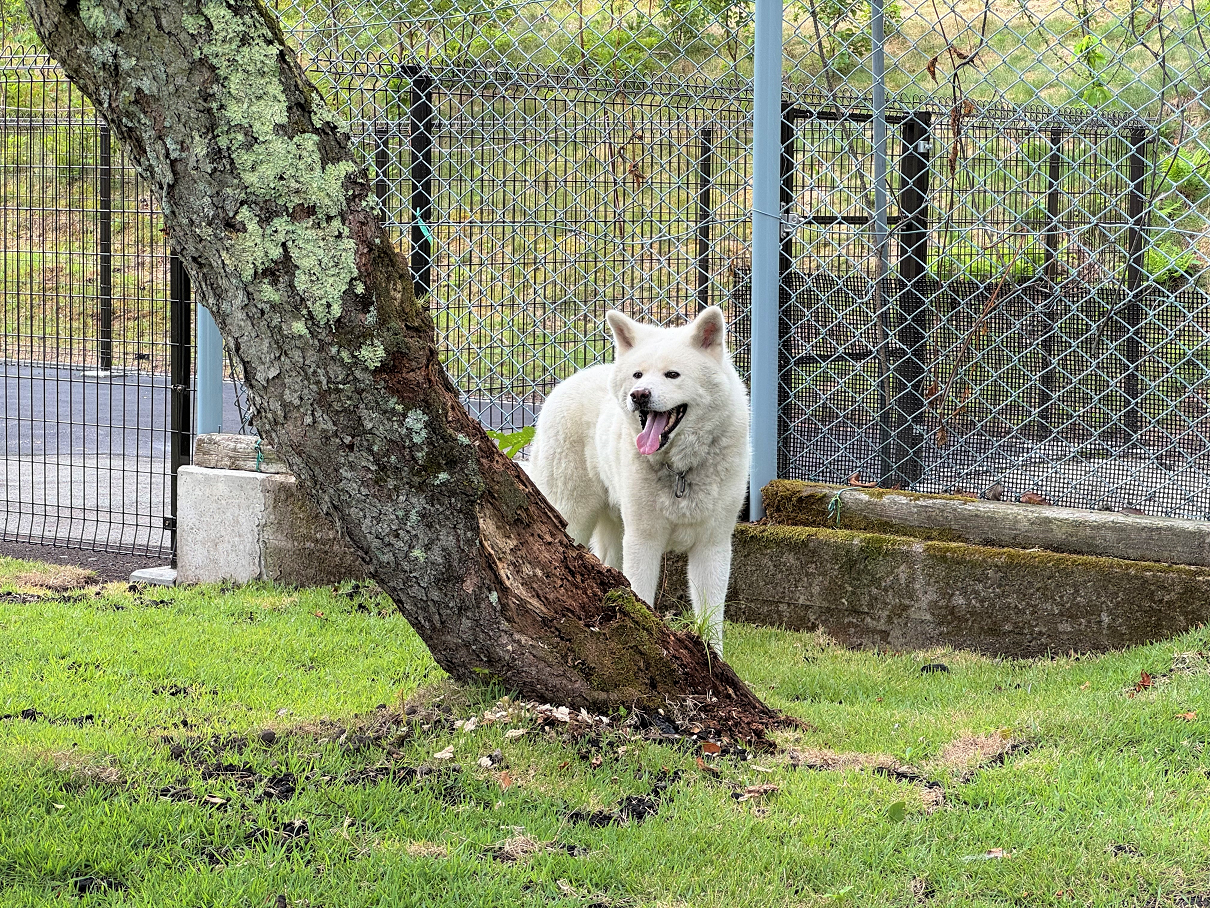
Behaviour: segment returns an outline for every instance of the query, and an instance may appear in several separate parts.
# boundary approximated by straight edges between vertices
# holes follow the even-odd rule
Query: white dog
[[[695,611],[712,644],[721,652],[723,611],[730,570],[732,532],[745,495],[749,472],[748,405],[746,390],[731,363],[726,347],[723,314],[719,307],[709,307],[687,325],[673,329],[641,324],[614,310],[606,314],[615,342],[615,363],[584,369],[558,385],[547,399],[538,417],[529,470],[537,485],[567,521],[569,534],[609,565],[623,571],[638,598],[653,603],[666,550],[688,553],[688,586]]]

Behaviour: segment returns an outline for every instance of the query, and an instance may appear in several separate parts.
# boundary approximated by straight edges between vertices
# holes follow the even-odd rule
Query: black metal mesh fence
[[[713,302],[729,307],[732,265],[744,259],[750,230],[747,197],[750,108],[739,85],[616,81],[522,70],[341,68],[333,62],[324,75],[334,85],[329,98],[351,121],[388,219],[422,290],[429,289],[445,366],[478,416],[495,429],[531,424],[545,392],[577,369],[603,359],[610,347],[603,329],[605,310],[618,307],[646,320],[673,322]]]
[[[153,195],[90,105],[44,57],[0,57],[0,234],[4,307],[0,338],[4,426],[3,533],[5,538],[122,551],[167,552],[171,546],[171,358],[169,253]]]
[[[1030,493],[1055,503],[1204,518],[1210,511],[1204,473],[1205,425],[1198,402],[1205,375],[1200,350],[1208,316],[1201,291],[1178,288],[1147,270],[1157,164],[1155,127],[1136,117],[1106,118],[1079,111],[972,107],[956,114],[928,106],[890,111],[892,194],[883,262],[872,216],[860,203],[872,181],[868,108],[794,105],[787,110],[783,170],[784,236],[782,258],[779,475],[837,482],[871,482],[926,491],[981,493],[999,483],[1006,498]],[[748,285],[742,276],[735,291],[741,308],[747,303]]]

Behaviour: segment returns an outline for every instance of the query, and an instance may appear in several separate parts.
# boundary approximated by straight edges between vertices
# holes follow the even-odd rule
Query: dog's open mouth
[[[636,442],[639,452],[644,455],[653,454],[666,444],[675,428],[679,425],[687,410],[687,405],[683,404],[670,410],[664,411],[640,410],[639,415],[642,428]]]

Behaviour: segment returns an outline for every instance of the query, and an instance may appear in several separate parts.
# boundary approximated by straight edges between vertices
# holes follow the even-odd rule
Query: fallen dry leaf
[[[1187,722],[1195,721],[1197,717],[1197,710],[1177,714],[1177,718],[1183,719]]]
[[[719,744],[712,742],[706,741],[702,743],[702,754],[709,756],[715,756],[721,754],[721,747]]]
[[[1141,671],[1139,681],[1135,683],[1134,691],[1139,692],[1151,688],[1153,685],[1153,678],[1147,671]]]
[[[775,784],[758,785],[748,786],[741,790],[734,793],[733,795],[738,802],[742,802],[762,797],[769,794],[775,793],[779,790],[779,786]]]
[[[696,758],[696,763],[699,769],[709,774],[717,777],[721,773],[718,769],[705,763],[701,756]]]
[[[1087,681],[1079,687],[1082,690],[1088,690],[1090,687],[1090,683],[1091,682]]]
[[[507,770],[503,770],[500,775],[499,782],[502,790],[507,790],[513,783],[511,776]]]
[[[856,472],[848,478],[847,482],[849,486],[861,488],[871,488],[877,486],[877,481],[862,481],[859,473]]]
[[[452,745],[438,752],[433,755],[433,759],[440,760],[448,760],[452,758],[454,754],[454,748]]]
[[[505,732],[503,737],[506,739],[515,739],[527,733],[529,729],[525,728],[513,728]]]
[[[1020,496],[1019,501],[1026,504],[1051,505],[1049,500],[1039,493],[1031,491],[1027,491]]]
[[[939,57],[935,56],[929,60],[926,66],[926,71],[936,84],[937,81],[936,68]]]

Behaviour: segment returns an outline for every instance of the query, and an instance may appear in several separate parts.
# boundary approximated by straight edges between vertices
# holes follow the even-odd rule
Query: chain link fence
[[[1197,1],[1090,3],[786,0],[782,20],[781,136],[776,384],[754,388],[762,403],[775,395],[777,470],[788,477],[977,494],[1198,518],[1210,517],[1210,357],[1206,230],[1210,207],[1210,140],[1205,99],[1210,52]],[[472,411],[494,429],[530,425],[549,388],[573,371],[610,355],[603,314],[615,306],[637,317],[670,324],[716,303],[728,314],[737,364],[748,373],[753,254],[754,4],[743,0],[275,0],[282,27],[332,106],[348,117],[388,222],[436,316],[444,361]]]
[[[1210,202],[1210,149],[1204,137],[1207,39],[1196,2],[1091,4],[889,2],[881,12],[884,41],[873,42],[879,4],[808,0],[784,4],[777,459],[781,476],[1045,500],[1060,504],[1202,518],[1210,515],[1210,388],[1205,231]],[[370,0],[336,3],[278,0],[281,21],[333,104],[347,115],[378,183],[381,201],[437,316],[446,363],[473,410],[495,428],[527,425],[556,380],[609,355],[602,314],[610,307],[666,324],[716,302],[729,314],[737,363],[746,370],[751,290],[754,5],[736,0],[633,0],[521,3],[486,0]]]

